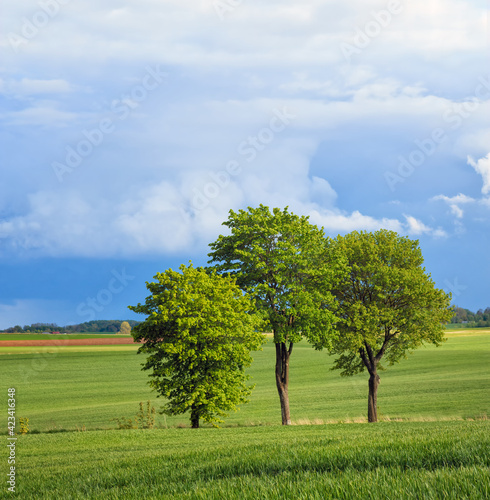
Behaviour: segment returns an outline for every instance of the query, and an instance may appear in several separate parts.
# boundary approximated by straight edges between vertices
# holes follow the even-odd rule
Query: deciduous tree
[[[337,238],[334,245],[348,260],[348,274],[335,285],[336,308],[335,313],[343,320],[338,323],[339,337],[330,352],[341,355],[335,361],[333,369],[342,369],[341,375],[347,376],[362,372],[366,368],[369,374],[368,422],[377,422],[377,392],[380,379],[377,371],[383,369],[380,363],[383,356],[391,366],[426,341],[438,345],[444,341],[444,324],[448,322],[453,314],[450,305],[450,295],[437,288],[423,267],[423,257],[417,241],[402,237],[393,231],[381,230],[374,233],[354,232]]]
[[[129,335],[131,332],[131,327],[127,321],[123,321],[121,324],[120,329],[120,334]]]
[[[246,402],[252,387],[245,384],[248,377],[243,371],[253,361],[249,351],[260,349],[265,336],[257,330],[258,321],[253,304],[242,292],[231,277],[224,277],[201,268],[181,265],[178,272],[170,269],[155,276],[156,281],[146,284],[151,293],[144,304],[128,307],[133,311],[147,315],[146,320],[134,327],[132,334],[135,340],[144,342],[137,352],[148,354],[143,370],[152,370],[150,385],[167,400],[161,412],[172,416],[189,412],[192,428],[198,428],[200,419],[211,424],[222,422],[228,411],[235,410],[238,404]]]
[[[210,262],[215,264],[219,272],[235,276],[238,284],[247,294],[255,299],[258,309],[267,319],[269,327],[272,331],[276,349],[275,378],[280,401],[283,426],[291,424],[288,390],[289,384],[289,363],[294,344],[304,338],[318,345],[329,347],[335,332],[332,326],[335,316],[327,306],[334,299],[329,292],[329,283],[336,271],[335,259],[330,259],[334,264],[329,266],[324,262],[326,243],[323,231],[308,221],[308,217],[293,215],[286,207],[283,211],[275,207],[271,213],[268,207],[261,205],[257,208],[250,208],[238,212],[230,211],[228,220],[222,223],[231,230],[231,235],[222,235],[211,245]]]

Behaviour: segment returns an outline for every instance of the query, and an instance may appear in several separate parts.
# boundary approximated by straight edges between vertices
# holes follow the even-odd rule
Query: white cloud
[[[311,184],[311,198],[322,206],[332,206],[337,198],[337,194],[326,179],[313,176]]]
[[[134,255],[152,253],[172,253],[193,243],[193,227],[182,215],[182,202],[176,189],[166,183],[156,186],[139,191],[134,198],[114,204],[70,190],[54,192],[39,192],[30,196],[30,212],[23,216],[18,216],[0,223],[0,238],[7,238],[13,248],[34,250],[43,255],[63,256],[68,255],[107,257],[121,255]]]
[[[245,204],[255,206],[258,202],[252,199],[256,195],[244,194],[251,190],[231,181],[206,200],[203,206],[196,206],[195,192],[165,181],[155,185],[130,191],[116,203],[110,203],[100,198],[97,192],[83,195],[73,190],[43,191],[30,196],[30,209],[25,215],[13,217],[0,223],[0,238],[13,250],[31,250],[41,255],[60,256],[94,256],[102,257],[175,254],[190,248],[203,248],[219,234],[222,222],[227,219],[229,208],[237,209]],[[265,178],[257,179],[253,175],[248,175],[245,184],[255,182],[260,191],[259,201],[270,206],[289,207],[295,213],[309,215],[312,223],[325,227],[328,234],[346,233],[355,230],[373,231],[384,228],[411,235],[426,234],[436,236],[441,235],[412,216],[405,216],[405,222],[392,218],[375,218],[357,211],[348,214],[332,207],[337,195],[326,180],[314,177],[312,181],[298,177],[295,187],[305,186],[304,200],[290,199],[274,191],[274,182],[264,182]],[[311,202],[308,189],[314,193],[319,202]],[[210,190],[202,189],[204,193],[212,194]]]
[[[62,94],[71,92],[75,90],[71,84],[65,80],[61,79],[55,79],[47,80],[23,78],[19,81],[10,82],[3,85],[7,92],[16,95],[17,97],[22,96],[45,94]]]
[[[21,48],[20,55],[48,59],[54,50],[73,65],[82,60],[92,60],[94,64],[104,64],[110,59],[123,57],[127,60],[153,59],[168,63],[206,68],[210,66],[232,67],[257,66],[276,68],[300,68],[339,63],[342,58],[340,44],[354,40],[357,29],[363,30],[366,24],[373,21],[373,12],[385,11],[389,2],[359,0],[348,2],[338,0],[303,2],[296,0],[262,2],[255,0],[240,2],[221,21],[211,1],[167,0],[163,2],[130,0],[124,3],[124,7],[108,1],[102,3],[93,1],[63,5],[58,15]],[[431,0],[430,4],[422,0],[412,0],[408,2],[400,1],[402,12],[391,16],[390,20],[371,41],[366,50],[376,55],[381,62],[388,59],[406,61],[407,57],[400,57],[400,49],[418,60],[433,60],[449,53],[480,49],[485,31],[485,10],[477,4],[452,0]],[[30,19],[40,7],[30,8],[10,3],[4,14],[11,29],[20,36],[24,18]],[[13,49],[12,56],[19,56]]]
[[[115,236],[119,241],[124,242],[123,253],[140,252],[148,252],[167,253],[182,249],[192,244],[195,239],[192,234],[192,229],[188,215],[183,208],[183,200],[178,190],[171,184],[164,182],[158,185],[140,191],[135,199],[131,199],[123,203],[118,207],[114,224]]]
[[[476,172],[482,176],[483,184],[482,189],[482,193],[486,194],[490,193],[490,153],[484,157],[475,162],[475,160],[470,156],[468,156],[468,163],[474,168]]]
[[[399,232],[403,230],[403,224],[399,221],[395,219],[386,219],[388,218],[378,219],[364,215],[357,210],[348,215],[337,211],[323,211],[313,210],[309,213],[311,222],[319,226],[323,226],[328,234],[345,233],[357,230],[375,231],[383,228]]]
[[[460,50],[475,49],[481,45],[481,34],[486,28],[486,21],[485,6],[480,6],[457,0],[432,0],[428,3],[424,0],[413,0],[406,3],[406,9],[400,17],[400,23],[397,27],[397,34],[401,40],[404,35],[410,34],[410,44],[419,51],[426,50],[428,57],[432,57],[436,54],[453,53]],[[468,16],[467,7],[472,11]],[[414,25],[418,29],[413,29]]]
[[[417,236],[425,234],[434,238],[446,237],[447,233],[441,228],[434,229],[426,225],[421,221],[412,216],[404,215],[405,221],[391,218],[384,218],[378,219],[374,217],[365,215],[358,211],[355,211],[350,214],[343,213],[338,210],[332,211],[324,211],[316,209],[312,209],[309,213],[311,222],[319,226],[323,226],[327,234],[334,235],[337,233],[345,233],[353,231],[376,231],[380,229],[387,229],[397,232],[402,235]]]
[[[451,212],[456,218],[460,219],[464,216],[464,212],[459,205],[462,204],[475,203],[476,201],[475,199],[461,193],[460,192],[457,196],[450,197],[443,195],[438,195],[432,198],[431,197],[431,201],[436,201],[440,200],[443,201],[449,205]]]
[[[458,139],[455,145],[455,150],[463,157],[467,157],[467,151],[474,151],[477,156],[485,154],[488,150],[488,146],[490,143],[490,129],[488,126],[488,117],[490,114],[490,100],[482,101],[477,110],[471,114],[469,120],[471,126],[466,128]],[[488,80],[490,83],[490,76]]]
[[[424,223],[412,216],[405,215],[406,223],[407,230],[409,235],[421,235],[425,233],[429,233],[433,232],[433,229],[425,225]]]
[[[464,214],[463,210],[457,205],[450,205],[451,211],[457,218],[462,218]]]
[[[2,92],[13,99],[2,116],[10,137],[21,136],[31,124],[47,129],[47,134],[22,139],[26,150],[39,152],[38,158],[28,160],[31,175],[39,185],[27,208],[0,221],[0,237],[13,248],[28,248],[54,255],[131,255],[179,252],[213,238],[230,209],[261,203],[310,214],[330,231],[375,230],[382,227],[414,235],[443,236],[444,229],[434,229],[412,216],[404,216],[392,205],[389,217],[365,215],[376,212],[368,192],[346,211],[341,210],[345,188],[365,180],[346,173],[333,183],[331,174],[347,169],[343,156],[324,154],[322,166],[312,167],[312,159],[325,140],[347,139],[353,152],[371,148],[370,130],[376,128],[384,151],[369,150],[365,157],[372,184],[381,183],[385,149],[392,148],[394,158],[415,148],[414,140],[428,137],[437,126],[451,132],[443,113],[474,90],[482,68],[475,62],[470,72],[460,68],[462,79],[447,78],[447,68],[457,61],[476,60],[485,36],[484,12],[478,5],[449,0],[403,2],[405,8],[347,65],[340,44],[353,39],[358,28],[363,29],[377,11],[387,8],[388,1],[292,0],[263,2],[252,0],[240,3],[220,21],[211,1],[173,0],[128,0],[122,8],[116,1],[71,3],[62,6],[59,15],[18,51],[6,50]],[[157,62],[170,73],[169,84],[154,91],[124,123],[113,116],[116,128],[59,187],[50,168],[51,161],[63,161],[67,148],[85,139],[82,129],[93,129],[100,118],[93,113],[139,84],[147,64]],[[285,108],[296,116],[287,128],[257,148],[253,162],[239,154],[239,145],[268,127],[274,110]],[[239,161],[241,171],[196,209],[196,197],[211,186],[230,161]],[[9,3],[7,18],[14,32],[41,7]],[[484,128],[483,107],[461,124],[461,133],[476,134]],[[458,219],[463,216],[464,195],[441,197]],[[488,173],[484,158],[472,166]],[[20,151],[17,143],[11,155],[15,161]],[[438,182],[440,169],[432,177]]]
[[[448,233],[446,231],[439,227],[433,231],[432,236],[435,238],[444,238],[448,237]]]
[[[442,200],[450,204],[461,204],[472,203],[476,201],[475,199],[464,194],[460,193],[458,195],[451,197],[450,197],[443,195],[438,195],[432,198],[432,200],[436,201],[438,200]]]

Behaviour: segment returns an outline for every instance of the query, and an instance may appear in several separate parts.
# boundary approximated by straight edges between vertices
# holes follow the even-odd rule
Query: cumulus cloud
[[[336,64],[343,59],[341,43],[355,43],[356,34],[377,19],[372,14],[387,10],[388,2],[358,0],[351,2],[338,0],[303,2],[292,0],[265,3],[255,0],[244,2],[219,2],[171,1],[159,2],[147,0],[143,4],[134,0],[125,2],[124,7],[110,2],[99,3],[92,0],[82,4],[71,3],[61,6],[60,15],[39,30],[39,35],[26,41],[13,55],[32,53],[33,57],[51,57],[54,46],[60,56],[75,64],[77,60],[92,59],[94,64],[104,64],[108,59],[119,58],[135,61],[142,57],[180,65],[232,67],[314,68],[328,64]],[[400,60],[400,47],[408,55],[418,60],[438,58],[450,52],[463,52],[481,48],[481,33],[485,32],[485,10],[476,3],[463,3],[456,0],[432,0],[429,8],[423,0],[413,0],[409,2],[400,2],[397,10],[375,35],[370,37],[363,55],[370,52],[381,61]],[[23,18],[31,19],[39,7],[32,10],[12,1],[5,8],[6,25],[12,26],[12,33],[22,36]],[[217,2],[229,6],[221,17],[216,8]],[[56,39],[63,40],[62,44],[55,45]]]
[[[189,197],[189,192],[176,185],[165,182],[137,190],[128,199],[110,203],[72,190],[60,192],[39,192],[30,196],[30,210],[24,215],[0,221],[0,239],[4,240],[3,248],[9,247],[13,250],[36,251],[39,255],[101,257],[176,254],[190,248],[204,247],[222,231],[221,224],[227,217],[230,208],[240,208],[239,199],[251,200],[238,185],[229,184],[202,205],[196,205],[196,200]],[[423,234],[438,236],[437,232],[413,216],[405,216],[405,221],[392,218],[377,218],[355,211],[349,214],[334,208],[322,208],[319,203],[309,202],[306,194],[303,202],[296,200],[289,204],[292,211],[299,214],[309,215],[312,223],[323,226],[328,234],[346,233],[355,230],[365,230],[372,231],[384,228],[415,236]],[[321,195],[319,199],[328,198],[327,207],[335,200],[335,193],[324,179],[314,178],[309,187]],[[284,196],[262,191],[261,202],[282,208],[288,204]],[[257,203],[245,203],[252,206]]]
[[[433,201],[443,201],[449,205],[451,212],[456,218],[460,219],[464,216],[464,212],[460,206],[462,204],[476,203],[475,199],[461,193],[460,192],[457,196],[450,197],[443,195],[438,195],[430,199]]]
[[[447,232],[443,229],[440,227],[433,230],[432,236],[435,238],[446,238],[449,236]]]
[[[377,219],[370,216],[364,215],[358,211],[355,211],[350,214],[341,213],[340,211],[326,211],[312,210],[310,213],[310,221],[319,226],[323,226],[328,234],[346,233],[356,230],[376,231],[382,228],[397,231],[403,230],[403,224],[399,221],[395,219]]]
[[[311,199],[316,202],[323,206],[333,206],[337,198],[337,194],[331,186],[327,180],[314,176],[313,175],[311,183]]]
[[[486,157],[480,158],[477,162],[470,156],[468,156],[468,163],[474,168],[476,172],[482,176],[483,184],[482,189],[482,193],[486,194],[490,193],[490,153],[485,156]]]
[[[430,233],[434,230],[429,227],[419,220],[412,216],[405,215],[407,230],[410,235],[421,235],[425,233]]]
[[[437,238],[447,236],[446,232],[440,228],[435,229],[426,225],[423,222],[412,216],[404,215],[405,221],[391,218],[377,218],[363,214],[359,211],[355,211],[350,214],[343,213],[338,210],[334,211],[323,211],[314,209],[309,213],[311,222],[324,227],[326,232],[331,235],[339,233],[345,233],[353,231],[376,231],[380,229],[388,229],[399,233],[403,235],[418,236],[426,234]]]
[[[136,197],[128,201],[121,200],[117,203],[108,203],[72,190],[61,192],[39,192],[30,196],[30,208],[29,213],[0,222],[0,235],[13,249],[32,250],[42,255],[61,256],[71,255],[108,257],[121,255],[158,254],[170,253],[180,250],[192,243],[193,226],[189,224],[181,207],[181,201],[175,188],[165,183],[141,190]]]
[[[242,2],[219,17],[213,2],[130,0],[121,7],[116,1],[63,4],[60,14],[20,47],[7,47],[1,92],[11,99],[0,118],[6,126],[6,144],[14,143],[5,162],[17,166],[20,156],[25,165],[21,177],[35,180],[36,190],[23,188],[12,173],[12,186],[2,186],[2,198],[15,195],[27,201],[0,219],[0,235],[7,249],[25,248],[53,255],[105,256],[177,253],[213,238],[230,209],[263,203],[311,215],[313,221],[333,232],[386,228],[410,235],[440,236],[445,232],[391,206],[388,216],[379,215],[379,192],[392,196],[380,181],[388,161],[398,164],[398,156],[415,148],[415,140],[430,136],[435,127],[450,127],[443,114],[477,85],[472,79],[482,71],[477,64],[460,79],[447,79],[444,70],[433,72],[433,63],[452,51],[461,60],[480,49],[484,15],[482,8],[452,0],[432,1],[430,10],[422,0],[411,1],[362,47],[351,61],[346,61],[341,48],[343,42],[355,43],[357,32],[376,20],[372,13],[386,9],[387,3],[337,0]],[[107,135],[59,185],[51,167],[54,161],[64,162],[69,148],[76,148],[107,115],[114,123],[114,131]],[[124,99],[140,84],[148,64],[157,63],[169,73],[168,83],[157,87],[140,103],[140,92]],[[5,18],[19,35],[25,18],[30,20],[39,7],[32,9],[10,1]],[[355,175],[346,157],[356,151],[365,151],[365,176]],[[313,160],[326,141],[335,144],[340,137],[350,150],[322,152],[320,165],[313,166]],[[115,102],[133,109],[123,121],[107,111]],[[462,218],[465,200],[446,197],[454,216]],[[364,192],[344,211],[349,186],[360,185]],[[484,193],[490,190],[486,158],[472,165],[485,178]],[[476,134],[482,123],[460,118],[465,133]],[[282,130],[274,115],[277,111],[295,116]],[[44,128],[44,132],[24,135],[29,127]],[[441,174],[436,171],[431,181],[438,182]],[[231,164],[239,166],[230,173],[225,169]],[[404,184],[416,192],[417,184]]]

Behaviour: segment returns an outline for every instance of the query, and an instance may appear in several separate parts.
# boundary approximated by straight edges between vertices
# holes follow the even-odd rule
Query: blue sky
[[[229,210],[264,204],[306,215],[333,236],[355,230],[391,229],[420,241],[426,267],[439,287],[453,293],[453,303],[475,310],[489,306],[490,188],[490,67],[488,1],[378,0],[327,1],[183,0],[103,1],[45,0],[41,2],[9,2],[3,8],[0,45],[1,158],[0,197],[0,328],[37,322],[77,323],[91,319],[138,318],[126,308],[146,298],[145,283],[160,271],[190,261],[204,265],[209,243],[217,239]]]

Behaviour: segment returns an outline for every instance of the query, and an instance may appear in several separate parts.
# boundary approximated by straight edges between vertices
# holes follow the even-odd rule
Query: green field
[[[14,350],[15,354],[0,354],[0,379],[4,388],[15,387],[17,392],[18,416],[28,417],[33,431],[73,430],[84,426],[88,429],[107,429],[116,426],[110,419],[123,416],[130,417],[136,413],[139,402],[150,399],[157,408],[160,402],[147,385],[148,375],[139,368],[144,359],[142,355],[136,355],[137,346],[118,346],[0,347],[0,353]],[[490,413],[490,333],[478,330],[450,333],[448,341],[441,347],[423,347],[405,360],[381,373],[378,404],[381,420],[440,420],[484,417]],[[291,358],[291,374],[290,391],[291,417],[294,423],[361,422],[366,421],[367,395],[367,375],[363,374],[349,378],[343,378],[329,370],[333,360],[327,353],[315,351],[305,343],[296,345]],[[255,360],[250,369],[252,380],[256,385],[249,404],[243,405],[239,411],[230,415],[225,424],[231,426],[274,424],[280,423],[280,409],[274,381],[274,346],[270,341],[261,352],[254,353]],[[158,416],[158,425],[162,427],[188,424],[188,416],[170,417]],[[6,401],[1,400],[0,408],[5,408]]]
[[[489,499],[490,489],[489,422],[392,422],[388,423],[283,427],[279,426],[213,429],[179,429],[102,431],[31,435],[23,436],[17,442],[17,494],[19,498],[68,499],[214,499],[218,500],[255,499],[373,499]]]
[[[345,379],[329,370],[333,360],[326,352],[317,352],[304,343],[296,345],[291,358],[290,394],[292,427],[280,427],[280,409],[274,382],[274,346],[270,341],[261,352],[254,353],[255,360],[249,371],[256,386],[249,403],[228,418],[223,428],[190,429],[187,416],[157,418],[157,430],[117,430],[113,418],[135,416],[139,402],[150,399],[157,408],[160,402],[147,385],[148,375],[139,368],[145,357],[136,354],[137,345],[105,346],[0,347],[0,375],[4,396],[0,401],[0,410],[7,422],[7,387],[16,388],[16,417],[29,417],[30,434],[18,437],[16,449],[16,495],[20,498],[77,498],[263,499],[403,499],[416,498],[473,499],[490,498],[489,453],[490,422],[486,419],[490,409],[490,331],[461,330],[448,333],[448,341],[441,347],[426,346],[381,374],[379,393],[379,424],[366,424],[367,396],[367,374]],[[0,490],[0,498],[8,498],[7,482]],[[7,471],[6,458],[0,470]]]

